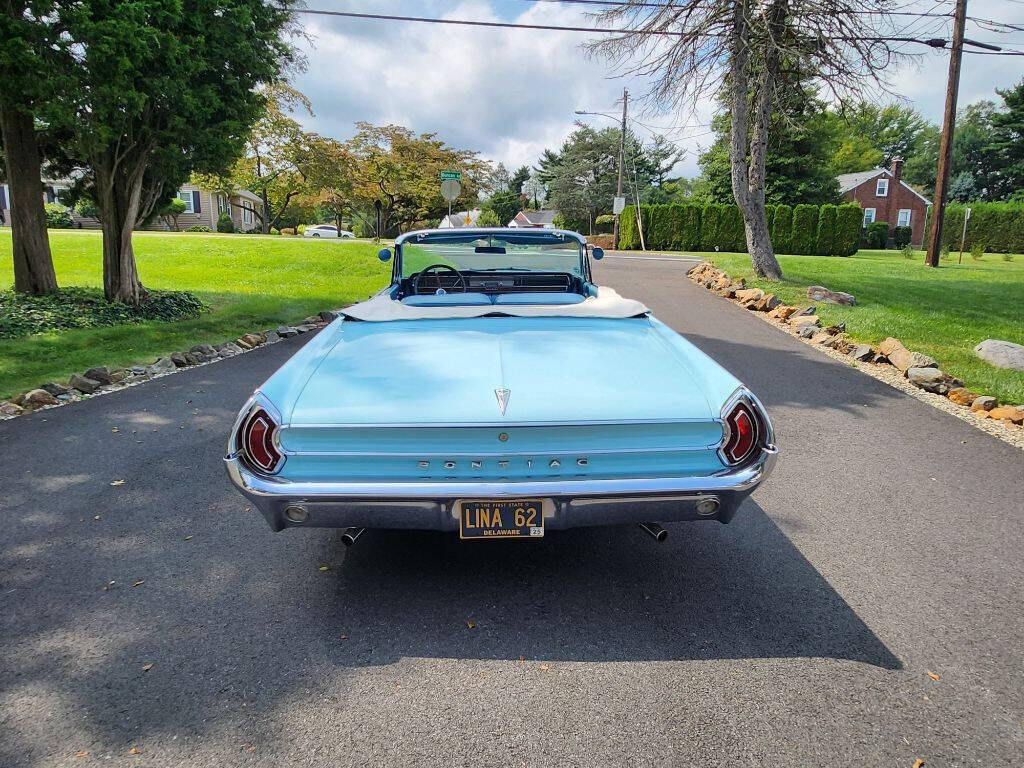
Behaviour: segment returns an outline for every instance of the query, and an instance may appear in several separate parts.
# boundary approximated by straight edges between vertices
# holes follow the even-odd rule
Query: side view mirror
[[[605,253],[603,248],[599,247],[593,247],[591,256],[596,260],[600,260],[604,257]]]
[[[388,248],[383,248],[377,252],[378,257],[382,262],[386,262],[390,260],[392,256],[391,250]]]

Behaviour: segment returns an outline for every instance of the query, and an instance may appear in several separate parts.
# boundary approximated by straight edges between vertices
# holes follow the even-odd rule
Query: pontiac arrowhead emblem
[[[505,415],[508,401],[510,394],[510,390],[502,388],[503,389],[496,389],[495,393],[502,416]]]

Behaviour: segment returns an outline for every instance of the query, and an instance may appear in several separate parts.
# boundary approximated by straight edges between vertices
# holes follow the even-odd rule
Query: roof
[[[841,174],[836,177],[840,189],[840,193],[846,193],[879,176],[884,175],[891,178],[892,174],[890,170],[876,167],[870,170],[852,173]],[[920,193],[901,179],[900,184],[918,197],[927,205],[931,205],[931,201],[926,198]]]
[[[534,225],[553,225],[555,217],[559,214],[556,210],[521,210],[517,216],[523,216],[530,223]]]
[[[486,228],[464,227],[455,233],[449,228],[426,229],[405,233],[396,238],[395,243],[399,245],[409,240],[420,241],[427,239],[436,242],[470,242],[475,239],[490,235],[499,237],[507,242],[515,244],[525,244],[543,242],[562,242],[575,241],[585,246],[587,241],[583,236],[575,232],[555,229],[533,230],[518,228]]]
[[[462,228],[473,225],[482,212],[479,208],[467,211],[459,211],[443,217],[438,228]],[[468,215],[470,222],[468,226],[465,222]]]

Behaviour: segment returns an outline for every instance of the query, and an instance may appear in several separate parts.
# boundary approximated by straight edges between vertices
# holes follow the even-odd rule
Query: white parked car
[[[325,238],[354,238],[354,233],[350,231],[340,230],[332,225],[324,224],[307,227],[304,232],[304,237]]]

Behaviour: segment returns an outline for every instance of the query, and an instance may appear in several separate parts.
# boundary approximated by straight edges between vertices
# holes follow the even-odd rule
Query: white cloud
[[[572,129],[575,109],[613,111],[624,84],[635,98],[645,92],[648,84],[635,78],[616,78],[603,60],[590,58],[580,47],[589,37],[577,32],[495,29],[315,16],[302,17],[313,40],[306,50],[310,69],[296,78],[296,86],[311,98],[316,116],[302,119],[310,129],[341,138],[352,136],[355,121],[396,122],[419,132],[435,132],[452,145],[473,149],[512,168],[535,162],[543,147],[557,148]],[[594,25],[576,6],[499,0],[465,0],[454,5],[436,0],[377,0],[368,11],[367,3],[349,2],[316,3],[309,6],[359,12],[580,26]],[[932,121],[942,120],[948,52],[927,52],[918,64],[905,67],[893,76],[893,88]],[[964,59],[959,104],[995,96],[993,88],[1011,86],[1021,78],[1024,58],[967,55]],[[699,105],[696,114],[658,115],[635,113],[644,124],[680,128],[665,133],[688,152],[676,171],[689,175],[697,173],[696,157],[711,137],[701,136],[716,107],[710,98]],[[974,0],[969,15],[1024,24],[1024,6],[998,0]],[[942,20],[915,25],[914,33],[946,34]],[[969,24],[969,37],[996,41],[999,36]],[[609,119],[586,117],[596,125],[613,124]],[[1024,43],[1024,31],[1005,35]]]

